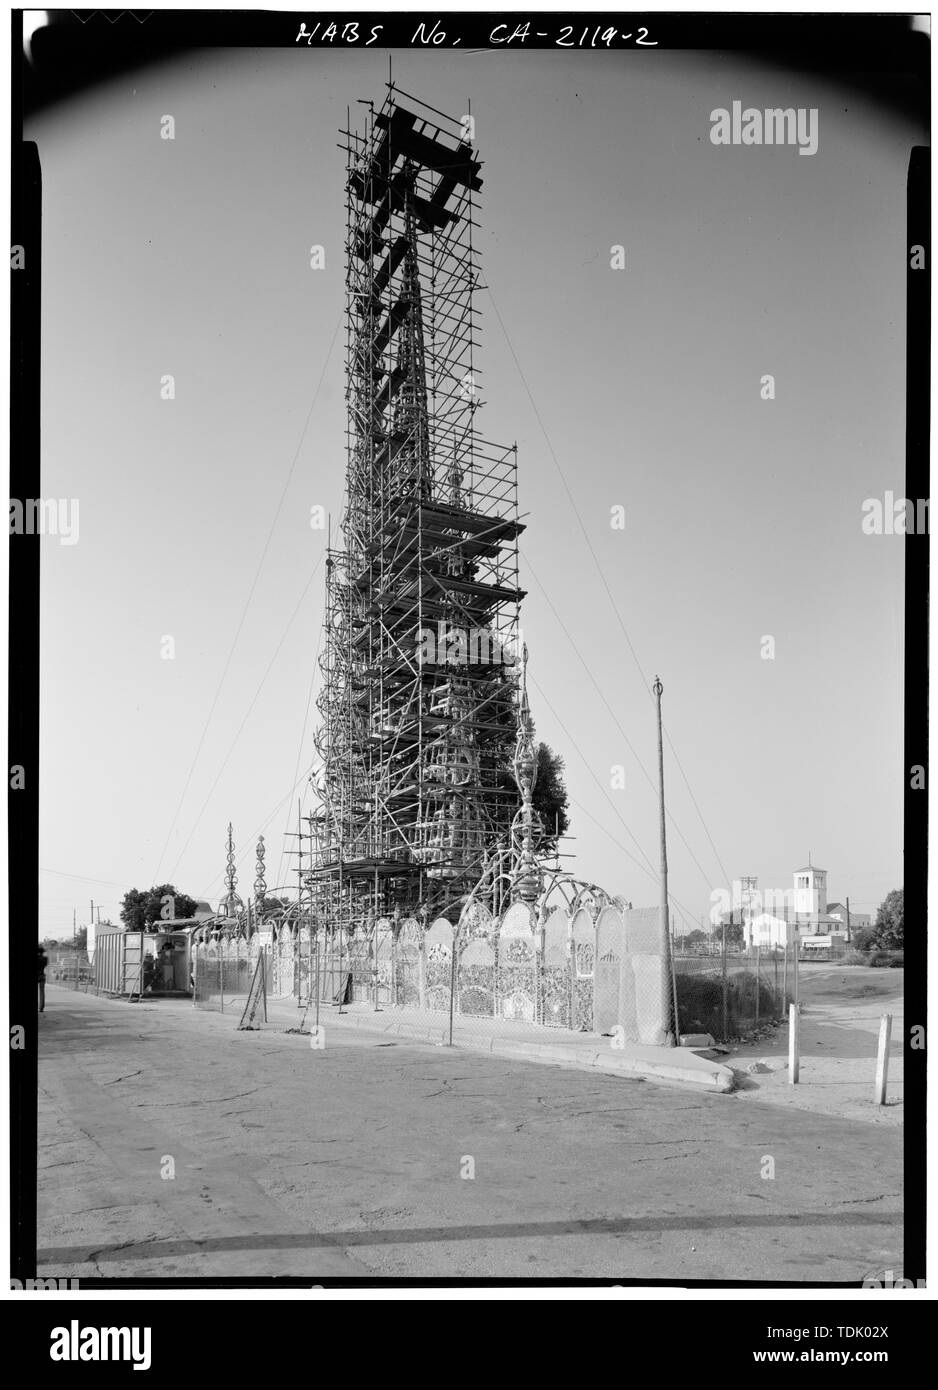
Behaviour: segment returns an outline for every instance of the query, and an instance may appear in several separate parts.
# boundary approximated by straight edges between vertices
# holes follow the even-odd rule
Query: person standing
[[[162,987],[164,991],[172,991],[174,987],[175,961],[173,944],[167,940],[163,945],[160,952],[160,961],[162,977]]]
[[[38,984],[39,1012],[44,1011],[45,1003],[45,989],[46,971],[48,964],[48,957],[41,943],[38,947]]]

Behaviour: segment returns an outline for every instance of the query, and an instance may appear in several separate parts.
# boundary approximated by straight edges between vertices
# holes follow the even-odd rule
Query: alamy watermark
[[[51,1343],[49,1355],[53,1361],[123,1361],[133,1362],[133,1370],[149,1370],[151,1363],[151,1327],[107,1327],[81,1326],[78,1319],[72,1319],[69,1326],[53,1327],[50,1336]]]
[[[715,145],[797,145],[799,155],[814,155],[818,148],[818,108],[771,108],[762,110],[743,106],[741,101],[733,101],[731,110],[716,108],[710,112],[710,141]]]
[[[10,535],[47,535],[58,536],[60,544],[71,546],[79,541],[79,499],[10,499]]]
[[[744,915],[751,919],[763,913],[777,916],[785,920],[794,920],[797,915],[817,915],[819,907],[819,897],[817,889],[810,887],[792,887],[781,889],[767,888],[763,890],[743,886],[742,881],[737,879],[733,881],[732,890],[722,887],[714,889],[710,894],[711,909],[709,914],[711,923],[715,926],[719,926],[728,913],[733,913],[742,921]]]
[[[897,498],[892,490],[886,490],[882,499],[870,498],[863,501],[861,509],[863,514],[861,526],[864,534],[881,535],[901,535],[928,534],[930,527],[928,498],[909,499],[901,496]]]
[[[460,628],[439,620],[436,628],[422,627],[417,631],[416,646],[417,657],[420,664],[485,665],[500,665],[515,668],[522,643],[521,636],[503,636],[486,628]]]

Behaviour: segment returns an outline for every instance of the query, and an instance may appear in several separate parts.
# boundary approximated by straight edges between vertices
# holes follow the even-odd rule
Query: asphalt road
[[[899,1131],[848,1119],[602,1075],[332,1030],[322,1051],[305,1037],[271,1031],[236,1033],[232,1016],[202,1013],[185,1001],[113,1002],[50,986],[40,1023],[39,1102],[39,1274],[46,1277],[110,1278],[291,1276],[307,1278],[511,1278],[720,1279],[823,1283],[901,1272]]]

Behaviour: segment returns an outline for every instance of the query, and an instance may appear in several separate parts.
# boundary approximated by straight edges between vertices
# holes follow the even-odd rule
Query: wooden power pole
[[[661,708],[662,684],[657,674],[653,687],[656,698],[657,712],[659,790],[660,868],[661,905],[660,942],[663,966],[666,973],[662,985],[662,1016],[665,1021],[673,1014],[673,1027],[666,1028],[668,1045],[677,1046],[679,1042],[679,1028],[676,986],[672,957],[669,925],[667,852],[666,845],[666,824],[664,794],[663,743]]]

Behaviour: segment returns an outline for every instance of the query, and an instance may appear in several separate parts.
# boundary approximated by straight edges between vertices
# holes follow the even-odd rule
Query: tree
[[[570,825],[567,813],[568,798],[563,779],[564,760],[545,743],[541,742],[535,745],[536,761],[536,774],[532,797],[532,806],[539,816],[544,832],[537,849],[542,854],[552,854],[556,849],[558,836],[564,834]],[[513,766],[509,766],[502,771],[499,782],[500,786],[517,792]]]
[[[904,943],[904,892],[901,888],[891,891],[879,906],[873,930],[873,945],[883,950],[902,950]]]
[[[568,796],[563,778],[564,759],[543,742],[539,742],[536,749],[537,763],[537,773],[532,795],[532,803],[540,818],[544,832],[543,849],[552,853],[556,850],[558,838],[566,833],[570,823],[567,812]]]
[[[727,948],[744,945],[744,930],[741,923],[728,921],[713,933],[717,942],[722,948],[725,929],[725,940]]]
[[[709,937],[707,933],[698,928],[693,930],[685,935],[682,939],[685,946],[694,946],[709,941]]]
[[[852,933],[851,946],[856,950],[860,952],[866,952],[872,949],[875,944],[875,938],[876,930],[873,925],[862,927]]]
[[[159,921],[173,918],[186,919],[193,917],[197,907],[196,900],[180,892],[172,884],[163,884],[147,890],[130,889],[124,896],[120,916],[127,930],[159,930]]]

